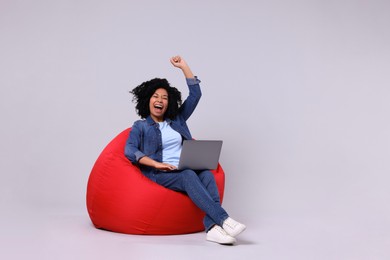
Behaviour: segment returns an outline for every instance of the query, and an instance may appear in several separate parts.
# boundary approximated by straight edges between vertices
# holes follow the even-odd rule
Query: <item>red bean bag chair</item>
[[[131,130],[130,128],[123,131],[110,142],[101,153],[94,165],[89,177],[86,198],[87,210],[92,222],[96,228],[122,233],[131,234],[165,235],[172,234],[181,234],[197,232],[204,230],[203,221],[204,213],[192,202],[188,196],[182,193],[170,190],[151,181],[142,174],[138,167],[134,166],[124,155],[125,143]],[[225,178],[223,170],[219,164],[217,169],[213,171],[222,202],[224,191],[224,184]]]

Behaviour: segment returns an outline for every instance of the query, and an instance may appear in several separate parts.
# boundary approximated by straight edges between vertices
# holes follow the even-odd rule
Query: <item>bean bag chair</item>
[[[86,202],[88,213],[93,224],[97,228],[121,233],[132,234],[158,235],[181,234],[197,232],[204,230],[203,221],[204,213],[185,194],[168,189],[151,181],[142,174],[139,168],[131,163],[124,155],[124,148],[131,128],[128,128],[115,137],[104,149],[95,163],[90,174],[87,186]],[[223,170],[219,164],[217,169],[212,171],[214,175],[222,202],[224,191],[224,184],[225,178]]]

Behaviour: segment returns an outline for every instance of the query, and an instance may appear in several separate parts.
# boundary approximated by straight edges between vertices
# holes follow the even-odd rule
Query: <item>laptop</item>
[[[223,141],[219,140],[185,140],[184,139],[179,162],[178,170],[188,169],[197,170],[212,170],[217,168],[221,151]]]

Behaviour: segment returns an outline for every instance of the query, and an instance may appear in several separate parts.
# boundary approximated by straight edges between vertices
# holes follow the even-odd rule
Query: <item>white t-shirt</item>
[[[182,145],[182,138],[180,134],[171,128],[169,124],[165,121],[163,122],[159,122],[159,127],[162,135],[163,161],[165,163],[167,163],[175,166],[178,167],[180,156]]]

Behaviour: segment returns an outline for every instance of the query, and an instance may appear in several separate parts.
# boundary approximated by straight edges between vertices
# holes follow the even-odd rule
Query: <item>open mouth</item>
[[[163,105],[159,104],[155,104],[154,107],[156,111],[160,111],[160,113],[163,109]]]

